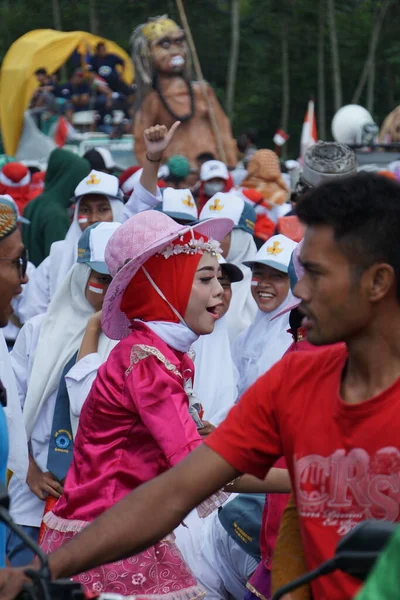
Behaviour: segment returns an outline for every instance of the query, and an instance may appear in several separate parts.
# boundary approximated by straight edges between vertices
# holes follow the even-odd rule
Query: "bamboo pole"
[[[195,73],[200,85],[201,90],[207,103],[210,119],[212,129],[215,137],[219,159],[226,164],[226,156],[219,131],[214,110],[207,92],[207,87],[203,76],[201,67],[190,28],[182,0],[176,0],[177,7],[186,36],[188,44],[193,60]]]

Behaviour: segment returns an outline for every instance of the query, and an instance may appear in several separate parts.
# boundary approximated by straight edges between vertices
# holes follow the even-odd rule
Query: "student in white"
[[[65,238],[52,244],[49,255],[38,267],[27,285],[23,296],[18,307],[20,320],[23,324],[31,317],[46,312],[52,298],[68,272],[75,263],[77,258],[77,245],[83,230],[97,222],[122,222],[129,215],[125,210],[120,191],[118,178],[112,175],[98,171],[92,170],[78,185],[71,203],[75,203],[73,220]]]
[[[215,194],[205,205],[200,214],[200,220],[223,217],[233,219],[235,226],[231,233],[225,238],[221,244],[224,256],[228,263],[233,263],[242,270],[244,277],[242,281],[235,286],[231,304],[231,309],[227,316],[230,339],[232,343],[241,332],[248,328],[253,322],[257,312],[257,306],[251,293],[251,270],[246,266],[246,262],[254,259],[257,251],[253,236],[256,218],[255,210],[234,192]]]
[[[220,316],[211,335],[207,336],[201,336],[192,346],[195,355],[194,360],[195,367],[194,390],[202,405],[204,412],[203,421],[207,422],[207,433],[211,431],[210,424],[215,428],[225,419],[230,409],[236,401],[238,396],[239,374],[232,358],[227,321],[227,314],[229,314],[233,290],[243,279],[243,272],[233,264],[228,264],[222,256],[218,259],[221,267],[221,274],[218,278],[220,283],[224,290],[223,303],[218,309]],[[200,435],[203,430],[199,430]]]
[[[56,403],[62,382],[61,376],[66,365],[78,351],[89,319],[101,310],[104,294],[111,280],[104,261],[104,252],[106,244],[120,223],[98,223],[86,230],[80,240],[78,251],[78,261],[69,272],[52,299],[47,313],[33,317],[22,328],[10,357],[16,380],[29,448],[29,468],[25,483],[13,476],[10,482],[11,515],[18,524],[24,526],[33,539],[37,539],[42,519],[47,493],[57,498],[62,492],[62,482],[48,470],[49,449]],[[7,543],[7,553],[12,564],[16,566],[22,566],[30,561],[32,555],[19,547],[19,542],[10,534]],[[98,343],[98,351],[101,357],[108,356],[110,349],[116,343],[102,335]],[[71,431],[75,431],[81,407],[70,404]]]
[[[236,339],[233,348],[233,357],[240,374],[240,396],[263,374],[271,368],[283,355],[292,343],[292,338],[289,332],[289,312],[279,315],[295,300],[290,290],[288,271],[291,255],[297,244],[285,236],[280,234],[270,238],[259,250],[256,257],[251,261],[245,263],[252,271],[251,290],[258,307],[258,311],[254,323]]]

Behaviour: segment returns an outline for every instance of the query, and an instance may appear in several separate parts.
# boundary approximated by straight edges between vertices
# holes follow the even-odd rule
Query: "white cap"
[[[199,216],[200,220],[205,220],[211,218],[230,218],[234,223],[236,228],[240,228],[253,235],[255,226],[256,216],[254,209],[249,203],[245,202],[244,198],[233,192],[220,192],[211,197],[204,206]]]
[[[165,163],[163,166],[162,164],[158,171],[157,175],[158,179],[162,179],[166,178],[170,175],[170,171],[167,165]]]
[[[201,166],[200,175],[200,181],[207,181],[214,178],[221,178],[225,180],[229,180],[229,172],[227,166],[223,162],[216,160],[211,160],[206,162]]]
[[[93,194],[99,194],[107,196],[109,198],[117,199],[123,201],[119,189],[119,182],[118,178],[110,174],[94,170],[92,170],[78,185],[75,190],[75,198],[78,199],[86,195]]]
[[[190,189],[174,189],[169,187],[164,190],[162,198],[162,211],[173,219],[177,219],[191,221],[198,220],[198,212],[196,204]]]
[[[143,172],[143,168],[139,169],[135,172],[123,183],[121,188],[125,195],[129,195],[132,193],[139,182],[142,174]]]
[[[269,266],[282,272],[287,273],[292,253],[297,246],[297,243],[281,234],[270,237],[268,241],[264,243],[258,251],[253,261],[247,261],[243,263],[247,266],[252,267],[257,263]]]
[[[120,227],[121,223],[115,222],[99,222],[87,228],[83,233],[78,244],[78,257],[77,262],[87,264],[94,270],[100,273],[107,274],[109,273],[105,260],[105,250],[109,240],[115,231]]]
[[[207,201],[200,213],[200,220],[204,220],[210,218],[214,218],[218,217],[229,218],[234,221],[235,225],[238,225],[242,213],[244,208],[245,202],[243,198],[233,192],[227,192],[225,193],[221,192],[215,194]]]

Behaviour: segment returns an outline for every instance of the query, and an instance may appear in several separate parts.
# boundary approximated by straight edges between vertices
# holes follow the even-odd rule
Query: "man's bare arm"
[[[289,473],[287,469],[279,468],[272,468],[268,473],[266,477],[262,480],[250,475],[244,475],[231,484],[226,485],[225,491],[235,493],[290,493],[292,490]]]

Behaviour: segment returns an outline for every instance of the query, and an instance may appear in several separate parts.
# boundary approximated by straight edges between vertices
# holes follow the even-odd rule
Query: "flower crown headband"
[[[206,240],[203,236],[197,240],[194,236],[194,232],[192,228],[189,228],[193,238],[188,242],[184,243],[184,235],[181,235],[178,239],[179,243],[171,243],[158,254],[167,259],[175,255],[185,254],[189,255],[202,254],[206,252],[210,253],[213,256],[217,256],[218,254],[222,254],[222,250],[218,241],[211,239]]]

